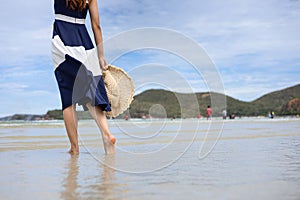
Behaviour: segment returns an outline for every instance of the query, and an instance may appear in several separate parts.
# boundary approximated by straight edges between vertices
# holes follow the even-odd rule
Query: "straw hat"
[[[133,100],[134,91],[134,87],[132,79],[128,75],[124,70],[118,67],[111,65],[109,65],[107,70],[102,72],[104,73],[102,75],[103,77],[108,98],[111,105],[111,112],[107,112],[108,117],[116,117],[121,114],[126,110],[128,109],[130,105]]]

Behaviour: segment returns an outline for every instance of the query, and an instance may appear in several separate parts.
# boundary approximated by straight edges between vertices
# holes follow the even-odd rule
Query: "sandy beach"
[[[69,147],[68,141],[62,121],[20,122],[0,122],[0,177],[0,199],[300,199],[300,175],[300,119],[287,119],[248,118],[224,121],[217,119],[212,121],[202,120],[136,120],[123,121],[109,120],[110,126],[117,139],[117,151],[116,155],[105,156],[101,138],[93,121],[79,121],[80,149],[81,153],[77,156],[72,156],[66,153]]]

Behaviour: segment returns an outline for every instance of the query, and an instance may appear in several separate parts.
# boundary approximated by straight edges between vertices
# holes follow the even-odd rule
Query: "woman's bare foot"
[[[113,144],[117,143],[116,142],[116,138],[112,135],[110,135],[110,142]]]
[[[113,135],[109,134],[109,136],[103,136],[103,140],[105,152],[107,154],[115,154],[115,147],[116,139]]]

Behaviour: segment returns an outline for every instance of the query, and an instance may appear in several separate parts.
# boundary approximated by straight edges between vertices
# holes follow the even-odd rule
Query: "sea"
[[[80,151],[80,155],[72,155],[68,154],[69,143],[63,121],[20,121],[0,122],[0,199],[52,199],[108,199],[112,200],[131,199],[147,199],[152,200],[170,199],[174,200],[189,199],[229,199],[300,200],[300,119],[291,117],[270,119],[262,117],[258,118],[245,118],[231,120],[218,118],[210,120],[202,119],[148,119],[108,120],[110,129],[117,139],[115,155],[105,155],[103,147],[101,135],[94,121],[90,120],[80,120],[78,128]]]

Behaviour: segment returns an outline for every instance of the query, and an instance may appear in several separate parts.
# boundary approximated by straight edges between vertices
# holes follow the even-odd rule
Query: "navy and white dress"
[[[77,103],[82,106],[86,110],[86,105],[89,101],[94,106],[100,106],[103,111],[111,111],[111,110],[107,95],[102,77],[102,73],[97,55],[97,50],[94,46],[89,35],[85,25],[85,21],[88,10],[88,3],[86,8],[81,11],[71,9],[67,7],[66,0],[55,0],[54,4],[55,16],[55,21],[53,26],[52,49],[52,54],[55,76],[59,87],[63,110],[72,105]]]

